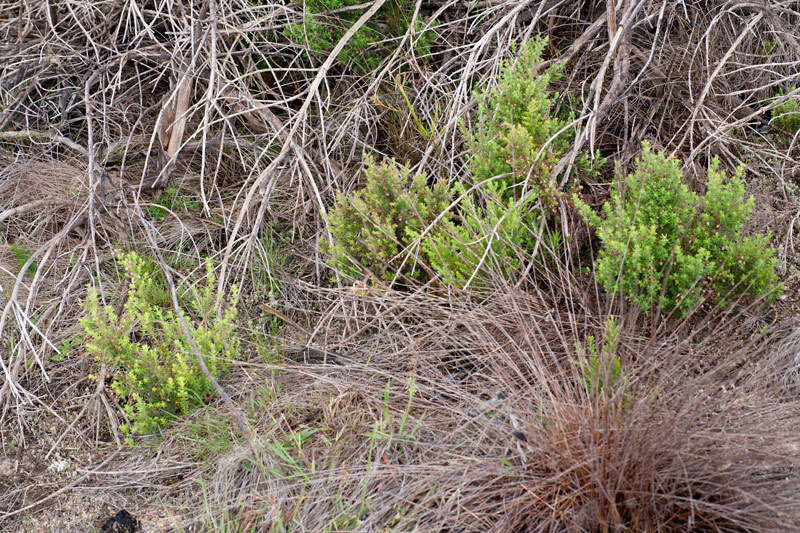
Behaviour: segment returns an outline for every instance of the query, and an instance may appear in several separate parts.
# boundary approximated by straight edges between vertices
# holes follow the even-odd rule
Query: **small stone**
[[[128,512],[126,510],[122,509],[104,522],[100,529],[101,533],[136,533],[139,529],[140,525],[139,521]]]

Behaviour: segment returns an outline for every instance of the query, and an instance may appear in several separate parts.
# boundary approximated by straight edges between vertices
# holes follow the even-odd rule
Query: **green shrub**
[[[469,280],[473,286],[481,286],[498,274],[509,280],[530,257],[535,241],[538,211],[531,208],[532,199],[520,200],[504,198],[498,184],[486,183],[481,198],[458,183],[451,187],[441,182],[429,187],[423,174],[410,177],[410,171],[391,162],[376,165],[369,160],[365,172],[367,181],[365,187],[349,195],[340,195],[328,215],[328,227],[335,241],[333,246],[321,242],[321,249],[330,256],[330,265],[349,277],[358,277],[362,267],[370,271],[376,280],[387,284],[397,279],[427,282],[432,272],[438,274],[445,285],[463,287]],[[455,199],[460,197],[456,210],[444,212]],[[441,213],[439,220],[428,230]]]
[[[471,278],[480,282],[498,274],[510,280],[532,259],[542,262],[558,253],[562,245],[555,210],[561,192],[550,178],[550,173],[571,144],[572,131],[564,127],[573,119],[570,112],[559,118],[556,103],[559,95],[548,90],[561,75],[562,65],[555,63],[546,69],[541,68],[542,54],[547,44],[547,38],[537,37],[521,46],[518,56],[503,63],[496,84],[476,91],[478,109],[469,127],[461,125],[467,143],[469,162],[477,190],[465,195],[463,186],[457,184],[454,196],[464,196],[454,215],[428,236],[424,246],[432,266],[448,285],[462,285]],[[585,176],[592,172],[587,157],[580,157],[578,163],[579,172]],[[536,237],[540,233],[551,241],[537,250],[538,258],[530,257],[536,248]]]
[[[454,185],[454,194],[464,198],[458,205],[457,217],[448,217],[422,239],[422,244],[425,255],[433,269],[439,274],[446,285],[462,287],[469,281],[480,287],[496,273],[504,279],[512,279],[529,257],[526,253],[534,248],[536,234],[534,217],[538,211],[532,208],[533,199],[520,200],[505,198],[498,184],[489,182],[485,187],[485,194],[479,203],[474,194],[466,194],[462,184]]]
[[[772,109],[771,113],[773,123],[778,127],[792,134],[800,130],[800,96],[786,101]],[[797,88],[791,88],[793,92]],[[779,96],[784,95],[781,92]]]
[[[148,207],[148,211],[152,218],[158,220],[164,219],[170,211],[186,212],[192,211],[196,212],[202,210],[198,201],[184,197],[179,195],[179,190],[175,187],[168,187],[160,193],[155,202]]]
[[[753,198],[746,199],[740,170],[729,180],[716,160],[710,166],[707,193],[701,199],[684,184],[678,162],[653,151],[644,143],[642,156],[637,160],[635,171],[613,190],[610,200],[603,206],[604,220],[576,197],[575,201],[583,217],[596,229],[602,245],[595,267],[595,275],[606,290],[624,295],[645,311],[657,308],[683,316],[708,296],[723,306],[740,297],[754,299],[760,296],[774,297],[780,289],[775,271],[774,250],[768,247],[768,238],[761,235],[743,238],[743,227],[753,208]]]
[[[160,284],[155,265],[132,252],[120,255],[119,260],[130,279],[125,305],[119,318],[111,307],[101,308],[95,289],[91,288],[85,301],[85,317],[82,321],[87,343],[87,351],[100,362],[106,364],[113,377],[111,387],[124,402],[124,412],[132,424],[121,427],[125,433],[148,433],[203,404],[215,395],[212,385],[202,372],[194,352],[185,337],[178,318],[164,298],[165,290]],[[230,298],[230,305],[221,318],[214,313],[215,278],[210,262],[207,262],[206,286],[199,290],[193,288],[192,314],[180,311],[187,323],[191,337],[197,345],[211,374],[217,378],[227,370],[229,360],[238,358],[239,345],[233,333],[238,291],[234,286]]]
[[[31,256],[32,252],[26,247],[12,244],[9,247],[16,259],[19,268],[22,268]],[[26,271],[26,275],[33,277],[36,273],[38,267],[36,262],[34,260],[28,267]]]
[[[443,182],[428,187],[425,175],[419,174],[411,177],[409,168],[396,165],[393,161],[376,164],[368,159],[365,172],[366,187],[349,195],[339,195],[328,217],[328,227],[335,241],[333,245],[322,243],[322,249],[331,256],[331,265],[346,275],[357,277],[361,267],[366,267],[378,280],[387,283],[399,278],[422,280],[428,276],[415,259],[404,252],[425,229],[451,202],[451,192]]]
[[[375,69],[391,50],[390,45],[383,41],[402,37],[408,29],[413,14],[415,2],[411,0],[388,0],[369,21],[356,32],[341,51],[338,60],[345,65],[351,64],[360,71],[365,72]],[[313,53],[328,54],[348,30],[369,6],[330,14],[331,11],[366,4],[360,0],[305,0],[296,2],[298,8],[304,11],[303,23],[291,23],[283,33],[293,43],[307,46]],[[421,56],[427,55],[435,35],[434,29],[425,29],[426,25],[419,16],[415,25],[416,36],[412,37],[413,48],[416,55]]]
[[[421,175],[409,180],[408,171],[386,164],[377,167],[368,163],[366,188],[346,197],[339,197],[329,216],[329,226],[336,243],[333,247],[322,246],[332,257],[332,266],[354,276],[360,263],[385,282],[394,279],[401,264],[403,275],[419,280],[426,279],[428,272],[400,253],[421,236],[421,259],[448,285],[463,286],[468,282],[480,285],[496,274],[510,280],[531,258],[538,234],[554,237],[550,243],[537,249],[541,255],[557,252],[561,245],[560,234],[556,231],[555,208],[559,194],[556,184],[550,182],[550,172],[569,146],[571,133],[555,134],[568,123],[554,114],[557,95],[548,92],[548,87],[560,74],[560,65],[554,65],[540,73],[541,55],[548,40],[538,37],[521,46],[518,60],[505,62],[496,85],[477,92],[478,108],[471,130],[464,126],[470,165],[476,183],[470,189],[459,183],[449,188],[442,183],[430,188]],[[454,199],[460,199],[454,210],[439,219],[436,226],[421,234]],[[578,164],[582,170],[588,172],[589,166],[584,157]],[[522,195],[524,181],[532,194]]]
[[[478,109],[471,128],[463,128],[468,147],[472,173],[478,182],[498,177],[505,197],[520,195],[520,185],[527,180],[536,197],[547,207],[553,207],[559,194],[555,183],[550,182],[551,171],[572,142],[573,132],[569,128],[558,134],[574,118],[571,112],[558,116],[556,104],[559,94],[549,91],[550,85],[561,76],[563,66],[557,62],[542,71],[542,54],[548,42],[546,37],[536,37],[521,46],[517,58],[507,60],[502,67],[496,85],[475,92]],[[579,158],[578,167],[583,174],[589,172],[588,158]]]
[[[457,207],[456,215],[445,221],[427,236],[423,245],[432,267],[447,285],[463,286],[468,282],[480,286],[495,274],[510,280],[529,259],[535,245],[537,229],[544,223],[557,198],[556,186],[549,181],[550,172],[569,144],[569,135],[555,135],[566,123],[554,115],[556,95],[548,92],[549,85],[561,75],[561,65],[555,64],[539,73],[542,53],[547,43],[546,38],[535,38],[522,45],[517,57],[503,63],[496,84],[478,90],[475,95],[479,107],[469,128],[461,125],[468,147],[469,165],[477,185],[476,190],[467,193],[464,185],[456,184],[454,195],[463,198]],[[521,184],[527,181],[533,192],[523,198]],[[555,136],[550,144],[545,146],[549,139]]]
[[[712,282],[713,295],[724,305],[741,296],[752,301],[764,295],[773,300],[781,290],[775,269],[777,261],[773,249],[769,247],[769,236],[761,234],[743,236],[743,229],[753,209],[754,201],[752,197],[745,198],[745,188],[742,180],[743,168],[739,168],[731,180],[719,168],[719,162],[715,157],[709,169],[707,191],[700,205],[699,221],[695,228],[694,241],[711,252],[716,265]]]

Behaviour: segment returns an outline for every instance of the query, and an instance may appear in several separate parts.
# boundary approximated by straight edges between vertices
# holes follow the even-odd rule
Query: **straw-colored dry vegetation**
[[[800,531],[800,32],[800,4],[792,2],[339,0],[0,1],[0,528],[9,531],[93,531],[123,508],[142,531],[499,531]]]

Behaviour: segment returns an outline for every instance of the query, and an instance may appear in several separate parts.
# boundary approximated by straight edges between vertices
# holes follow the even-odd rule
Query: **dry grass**
[[[722,2],[709,6],[622,0],[614,6],[581,2],[416,2],[420,18],[438,20],[430,57],[415,57],[407,34],[374,72],[363,75],[287,41],[281,31],[302,17],[302,3],[199,0],[187,3],[78,1],[65,3],[0,1],[0,286],[0,527],[86,531],[111,509],[128,508],[148,530],[315,531],[362,530],[489,531],[787,531],[799,529],[797,299],[800,156],[798,135],[772,124],[770,110],[792,96],[775,96],[800,84],[800,10],[795,3]],[[758,199],[751,230],[772,231],[787,292],[773,308],[699,309],[684,320],[644,315],[605,295],[579,267],[592,258],[591,237],[567,200],[561,203],[563,233],[573,238],[560,263],[483,291],[443,294],[416,288],[398,292],[333,279],[315,245],[327,236],[323,220],[335,192],[357,188],[364,153],[401,160],[430,175],[456,181],[466,174],[459,120],[469,121],[473,87],[496,74],[517,43],[538,32],[549,36],[548,58],[567,62],[558,90],[577,110],[576,141],[552,176],[566,190],[574,154],[594,147],[627,169],[645,139],[681,158],[694,188],[702,188],[707,162],[716,154],[728,168],[746,164],[748,188]],[[65,357],[55,349],[77,337],[86,285],[94,284],[108,303],[119,304],[125,281],[111,260],[114,247],[135,248],[158,260],[180,287],[196,282],[206,255],[215,262],[221,302],[232,284],[241,285],[244,306],[238,330],[248,354],[220,384],[227,397],[128,447],[115,433],[119,399],[89,375],[99,372],[78,341]],[[609,315],[621,326],[617,354],[625,371],[624,386],[591,395],[578,356],[592,334],[600,343]],[[613,174],[582,186],[587,202],[602,203]]]

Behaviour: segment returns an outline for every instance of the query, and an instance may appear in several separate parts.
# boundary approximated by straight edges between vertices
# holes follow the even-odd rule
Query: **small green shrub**
[[[535,196],[547,207],[552,207],[560,194],[555,183],[550,182],[550,175],[554,167],[569,147],[573,137],[572,130],[564,127],[575,118],[571,111],[559,113],[557,107],[558,93],[550,91],[551,84],[562,76],[563,65],[555,63],[542,71],[542,54],[548,42],[547,37],[536,37],[521,46],[517,57],[505,62],[499,74],[497,84],[477,91],[478,110],[471,128],[462,127],[469,151],[472,174],[478,182],[500,177],[504,197],[520,196],[522,183],[527,181]],[[594,173],[585,155],[578,159],[578,172],[585,175]]]
[[[786,101],[772,109],[771,113],[773,123],[778,127],[792,134],[800,130],[800,96]],[[791,92],[797,89],[792,87]],[[784,95],[781,92],[779,96]]]
[[[777,261],[767,235],[759,234],[744,236],[743,229],[753,209],[754,201],[752,197],[745,198],[745,188],[742,180],[743,168],[739,168],[730,180],[719,168],[719,162],[715,157],[709,169],[707,191],[701,202],[699,218],[693,238],[698,245],[710,251],[716,265],[712,282],[713,296],[724,305],[731,303],[731,299],[743,297],[752,301],[765,294],[768,300],[777,296],[781,290],[775,268]]]
[[[388,283],[398,278],[425,279],[427,275],[414,259],[403,253],[449,204],[451,200],[451,192],[445,183],[428,186],[425,175],[419,174],[411,177],[409,168],[396,165],[393,161],[376,164],[368,159],[365,172],[366,187],[349,195],[340,195],[329,213],[328,227],[335,241],[333,247],[323,242],[322,249],[331,256],[331,264],[341,272],[357,278],[361,267],[366,267],[380,281]]]
[[[341,194],[329,213],[328,226],[335,241],[333,246],[321,242],[321,249],[330,256],[330,265],[346,275],[357,278],[363,266],[382,282],[389,283],[397,279],[427,281],[434,271],[446,285],[463,287],[469,281],[475,286],[482,286],[495,274],[510,279],[529,258],[535,242],[538,210],[531,208],[532,199],[522,200],[504,198],[498,184],[487,183],[480,198],[474,192],[467,192],[461,183],[450,187],[443,183],[428,186],[424,175],[410,176],[410,171],[391,162],[377,165],[369,161],[366,170],[367,186],[347,196]],[[456,210],[444,212],[455,199],[462,198]],[[441,215],[437,223],[427,230]]]
[[[180,323],[169,302],[164,301],[164,289],[159,282],[155,266],[135,253],[120,254],[119,260],[130,279],[125,305],[119,318],[111,307],[101,307],[95,290],[91,288],[85,301],[85,317],[82,321],[87,343],[87,352],[106,365],[113,376],[111,388],[124,402],[124,412],[132,424],[121,427],[125,433],[148,433],[203,404],[215,395],[212,385],[202,372],[193,350],[184,336]],[[180,311],[187,323],[191,337],[197,345],[211,374],[217,378],[228,369],[227,361],[238,357],[239,344],[233,332],[237,311],[238,290],[234,287],[230,297],[230,305],[220,318],[214,312],[215,275],[208,261],[204,288],[199,290],[192,287],[192,314]]]
[[[522,45],[517,56],[503,63],[496,84],[480,89],[475,94],[479,109],[469,127],[462,123],[462,129],[467,143],[469,163],[478,190],[465,196],[463,185],[456,185],[455,195],[464,197],[457,207],[455,215],[430,234],[424,246],[433,267],[448,285],[462,285],[469,280],[481,281],[498,274],[505,279],[512,279],[524,264],[534,259],[543,264],[559,253],[562,246],[555,208],[562,193],[549,175],[569,147],[573,134],[566,126],[573,118],[572,112],[557,109],[558,94],[550,91],[551,84],[561,76],[562,65],[555,63],[546,69],[541,68],[543,52],[548,40],[538,36]],[[578,158],[578,173],[584,177],[595,174],[586,156]],[[532,258],[539,233],[550,241],[537,249],[538,258]]]
[[[775,271],[774,250],[768,247],[768,238],[761,235],[743,238],[743,228],[753,208],[753,198],[746,199],[740,171],[728,179],[716,160],[710,166],[707,192],[701,199],[684,184],[678,162],[653,151],[644,143],[642,156],[637,160],[634,172],[612,191],[611,199],[603,206],[604,220],[574,196],[579,212],[596,229],[602,245],[595,267],[595,275],[606,290],[624,295],[646,312],[657,307],[681,316],[709,297],[724,306],[741,297],[752,299],[762,296],[773,298],[780,289]]]
[[[458,207],[457,217],[448,217],[421,241],[425,255],[433,269],[439,274],[446,285],[463,287],[468,281],[480,286],[497,273],[504,279],[510,279],[517,273],[528,258],[526,251],[532,250],[535,243],[536,212],[532,199],[520,200],[505,198],[498,183],[487,183],[484,189],[484,197],[480,203],[473,194],[466,194],[462,183],[454,186],[454,195],[464,196]]]
[[[19,268],[22,268],[31,256],[32,252],[26,247],[13,244],[9,245],[9,246],[16,259]],[[36,273],[38,267],[36,262],[34,260],[28,267],[26,271],[26,275],[33,277]]]
[[[411,0],[390,0],[380,8],[373,18],[358,30],[348,42],[340,53],[338,60],[345,65],[351,64],[358,70],[365,72],[375,69],[391,50],[390,45],[384,41],[403,36],[409,27],[414,9],[415,2]],[[329,12],[366,4],[360,0],[305,0],[297,3],[304,13],[303,23],[291,23],[283,33],[293,43],[307,46],[313,53],[326,54],[330,52],[368,6],[332,14]],[[436,33],[432,28],[425,29],[426,24],[418,17],[415,27],[416,36],[412,37],[413,49],[417,56],[427,56]]]
[[[497,84],[476,92],[478,108],[472,129],[463,128],[470,155],[472,173],[478,182],[501,176],[504,197],[520,193],[514,189],[531,175],[537,196],[553,201],[556,193],[553,185],[547,181],[551,169],[568,145],[569,140],[566,135],[558,136],[548,147],[543,149],[546,142],[565,124],[554,115],[555,101],[558,95],[549,93],[547,87],[561,75],[561,66],[555,63],[543,72],[537,75],[547,41],[543,38],[536,38],[523,45],[516,60],[508,60],[502,67]]]
[[[331,265],[346,275],[357,277],[361,267],[366,267],[380,282],[389,283],[396,279],[427,281],[432,270],[441,275],[445,284],[460,285],[471,277],[476,267],[479,280],[493,267],[506,271],[519,267],[520,260],[513,252],[518,246],[531,240],[531,234],[524,222],[528,214],[521,202],[502,198],[494,185],[487,187],[489,198],[482,207],[458,184],[451,188],[442,182],[429,186],[424,175],[410,176],[410,171],[389,161],[378,165],[369,160],[366,169],[366,187],[347,196],[340,195],[329,214],[328,226],[335,241],[333,247],[323,242],[322,249],[331,256]],[[451,203],[455,196],[465,196],[457,213],[445,212],[432,230],[425,231]],[[418,240],[419,246],[415,257],[413,246]]]

